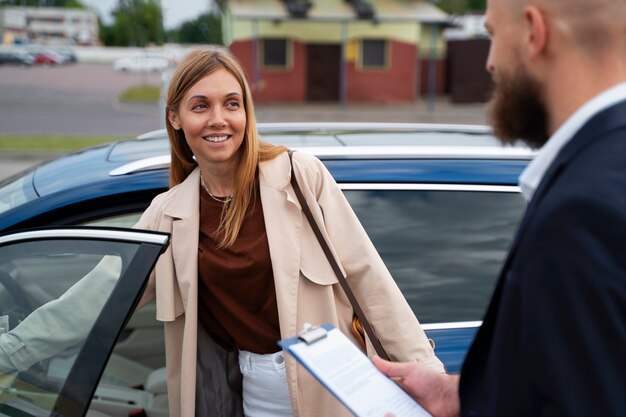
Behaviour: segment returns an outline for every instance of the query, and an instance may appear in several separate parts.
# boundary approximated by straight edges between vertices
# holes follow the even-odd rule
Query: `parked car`
[[[48,48],[52,51],[62,56],[65,64],[77,63],[78,61],[76,54],[72,48],[68,46],[58,45],[53,45]]]
[[[38,45],[30,45],[25,47],[25,51],[32,56],[36,65],[61,65],[67,63],[68,59],[64,56],[47,47]]]
[[[85,319],[78,325],[91,330],[86,338],[73,342],[34,364],[23,363],[12,373],[2,366],[2,334],[0,338],[0,388],[0,415],[10,409],[31,415],[80,415],[88,408],[91,415],[115,417],[131,415],[166,416],[168,412],[162,326],[156,322],[154,304],[132,313],[157,254],[167,246],[166,235],[108,228],[131,227],[155,195],[168,189],[169,146],[164,129],[138,137],[77,152],[0,182],[0,249],[0,328],[15,330],[15,324],[41,321],[40,305],[64,306],[55,299],[72,297],[82,286],[103,292],[100,303],[85,301],[86,305],[96,304],[91,315],[74,308],[73,314],[46,315],[47,321]],[[504,256],[525,205],[516,180],[533,156],[529,148],[499,145],[486,127],[453,125],[312,123],[308,124],[259,124],[262,139],[317,155],[336,179],[427,333],[436,343],[435,351],[451,373],[457,373],[482,318]],[[91,270],[105,255],[121,266],[91,281],[104,288],[85,284]],[[45,225],[48,229],[26,232],[19,231]],[[40,337],[43,346],[54,345],[49,338]]]
[[[13,48],[0,48],[0,65],[14,65],[30,67],[34,64],[34,60],[31,56],[24,52],[20,50]]]
[[[127,72],[159,72],[167,68],[170,64],[169,60],[165,57],[153,55],[138,55],[136,56],[120,58],[114,61],[113,66],[116,71]]]

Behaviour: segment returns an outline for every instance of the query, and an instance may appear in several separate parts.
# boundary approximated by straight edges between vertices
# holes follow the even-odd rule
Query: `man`
[[[545,145],[519,179],[523,194],[530,201],[504,265],[482,325],[468,353],[460,377],[431,373],[415,363],[393,364],[374,357],[377,367],[394,379],[435,416],[475,415],[580,415],[593,416],[626,415],[626,0],[489,0],[485,26],[493,38],[487,66],[495,81],[495,94],[488,110],[496,133],[505,143],[521,138],[535,147]]]

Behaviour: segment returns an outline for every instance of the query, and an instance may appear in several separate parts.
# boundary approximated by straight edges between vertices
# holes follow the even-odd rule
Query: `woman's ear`
[[[529,6],[524,11],[524,22],[526,29],[526,33],[525,46],[531,59],[535,59],[540,55],[545,52],[547,46],[548,36],[546,16],[544,14],[541,10],[534,6]]]
[[[180,125],[178,115],[177,113],[171,110],[168,110],[168,120],[172,126],[176,130],[180,130]]]

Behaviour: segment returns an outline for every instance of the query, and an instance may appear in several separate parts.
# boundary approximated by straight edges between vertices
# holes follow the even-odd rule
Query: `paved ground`
[[[36,67],[30,68],[0,67],[0,134],[57,134],[80,135],[135,135],[159,125],[157,105],[123,105],[117,102],[118,95],[128,87],[143,84],[159,84],[161,77],[157,74],[144,75],[116,73],[110,64],[80,64],[60,67]]]
[[[0,134],[127,135],[131,137],[147,131],[162,127],[162,117],[158,104],[131,105],[119,103],[116,98],[125,88],[143,84],[160,85],[159,74],[130,74],[116,73],[109,64],[79,64],[65,67],[44,67],[26,68],[0,67]],[[484,104],[452,105],[446,98],[431,102],[424,100],[408,104],[349,104],[288,104],[256,105],[256,115],[259,122],[337,121],[352,122],[413,122],[469,124],[485,124]],[[0,179],[56,155],[0,152]]]

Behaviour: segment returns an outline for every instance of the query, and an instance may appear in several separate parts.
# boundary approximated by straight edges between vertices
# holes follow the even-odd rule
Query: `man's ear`
[[[175,130],[179,130],[181,128],[180,125],[178,115],[177,113],[171,110],[168,110],[168,120]]]
[[[524,22],[526,30],[526,36],[524,40],[524,45],[530,58],[533,59],[537,58],[540,54],[544,53],[547,46],[548,36],[547,23],[545,14],[535,6],[527,6],[524,11]]]

